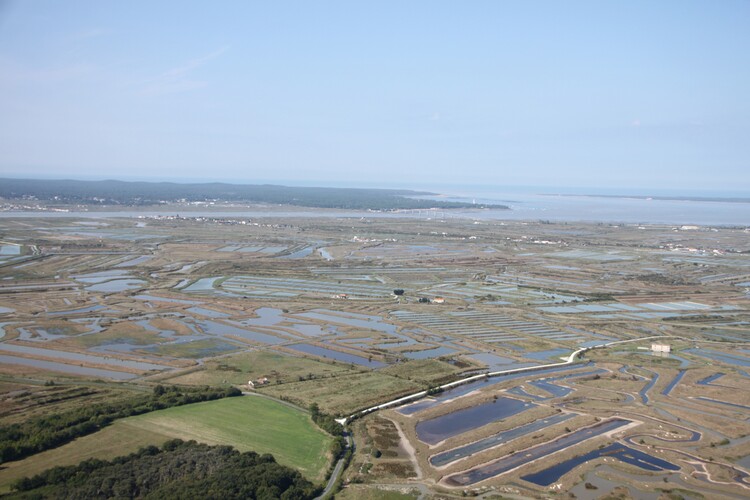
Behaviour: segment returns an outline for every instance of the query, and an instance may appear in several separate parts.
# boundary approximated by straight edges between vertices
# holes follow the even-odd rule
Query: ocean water
[[[533,188],[506,190],[500,188],[458,187],[452,188],[443,188],[444,195],[424,198],[447,201],[482,204],[499,204],[508,206],[512,210],[475,210],[460,211],[478,220],[541,220],[559,222],[589,222],[647,224],[711,225],[750,226],[750,202],[711,201],[678,199],[671,200],[639,197],[632,193],[603,192],[592,189],[580,192],[584,194],[557,193],[551,188]],[[680,194],[671,192],[655,193],[644,192],[640,195],[680,197]],[[692,193],[685,193],[684,197],[717,197],[715,193]],[[750,199],[750,193],[743,194],[733,193],[729,196]]]

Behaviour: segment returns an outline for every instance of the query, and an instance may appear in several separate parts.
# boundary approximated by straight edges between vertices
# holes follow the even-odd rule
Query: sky
[[[274,1],[14,1],[0,0],[0,177],[256,182],[275,182],[293,185],[407,186],[434,185],[631,187],[647,189],[726,190],[750,189],[750,1],[598,1]]]

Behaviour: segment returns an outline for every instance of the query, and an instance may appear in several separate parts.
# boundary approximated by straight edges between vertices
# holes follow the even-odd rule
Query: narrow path
[[[346,451],[353,448],[353,441],[351,435],[347,432],[345,434],[346,446],[346,450],[343,457],[339,459],[335,466],[333,471],[325,488],[323,491],[315,500],[321,500],[328,497],[333,490],[344,468]]]
[[[392,422],[396,428],[400,438],[400,443],[403,448],[408,455],[413,464],[415,469],[416,475],[415,479],[418,480],[422,479],[423,475],[421,468],[417,459],[415,450],[414,448],[401,428],[400,424],[393,420],[387,419]]]

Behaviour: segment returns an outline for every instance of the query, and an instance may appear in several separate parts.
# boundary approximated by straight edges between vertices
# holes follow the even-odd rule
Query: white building
[[[652,343],[651,348],[652,351],[658,353],[670,353],[671,351],[671,346],[666,344],[664,344]]]

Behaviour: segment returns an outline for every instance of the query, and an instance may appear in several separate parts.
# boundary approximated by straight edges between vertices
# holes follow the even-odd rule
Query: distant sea
[[[750,202],[718,201],[721,197],[750,199],[750,193],[680,192],[665,191],[659,192],[631,192],[603,191],[595,189],[557,192],[549,187],[508,189],[467,187],[440,187],[443,195],[429,198],[439,200],[483,204],[500,204],[509,206],[512,210],[500,211],[470,211],[476,219],[517,220],[540,220],[560,222],[590,222],[648,224],[750,226]],[[713,201],[680,199],[655,199],[648,196],[678,198],[712,198]]]

